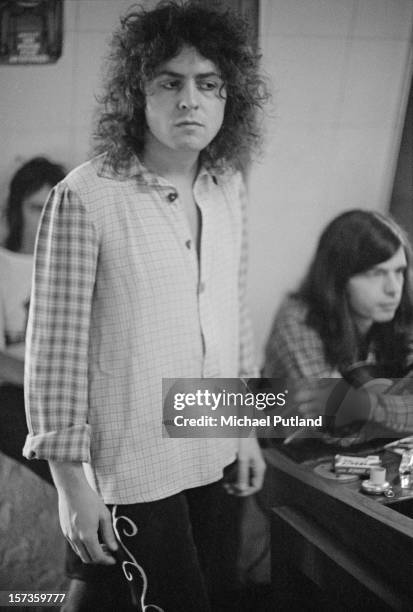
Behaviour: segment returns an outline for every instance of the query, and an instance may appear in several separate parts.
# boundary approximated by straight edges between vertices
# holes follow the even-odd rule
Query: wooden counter
[[[326,602],[326,609],[337,610],[413,610],[413,519],[401,514],[377,499],[360,492],[360,482],[349,485],[327,480],[313,472],[314,463],[299,464],[283,454],[280,449],[267,449],[265,453],[268,464],[266,494],[266,505],[270,507],[271,527],[272,578],[276,601],[283,602],[282,594],[290,593],[307,581],[315,586]]]

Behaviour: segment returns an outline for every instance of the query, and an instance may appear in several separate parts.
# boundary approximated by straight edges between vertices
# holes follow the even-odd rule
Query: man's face
[[[365,333],[373,323],[384,323],[392,320],[400,303],[402,295],[407,264],[405,253],[401,246],[391,258],[362,273],[357,274],[350,278],[347,285],[347,295],[353,316],[360,330]]]
[[[153,79],[146,84],[146,106],[145,113],[148,129],[147,140],[162,147],[173,151],[198,153],[207,147],[219,131],[223,122],[226,99],[226,93],[220,73],[214,63],[202,56],[193,47],[184,47],[178,55],[159,66]]]

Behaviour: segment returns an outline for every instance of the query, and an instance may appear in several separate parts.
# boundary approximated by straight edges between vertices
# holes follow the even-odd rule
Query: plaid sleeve
[[[397,432],[404,433],[413,432],[413,393],[410,391],[403,395],[381,394],[370,394],[372,396],[372,408],[370,418],[372,421],[376,422],[385,427]]]
[[[98,243],[95,230],[79,198],[63,182],[53,190],[45,206],[40,225],[36,246],[33,284],[26,343],[25,378],[25,400],[29,432],[23,452],[26,457],[67,461],[89,461],[90,429],[87,422],[88,412],[88,353],[90,314],[98,250]]]
[[[298,382],[303,380],[337,376],[325,358],[322,341],[318,333],[305,323],[306,307],[296,299],[288,296],[281,305],[274,320],[266,348],[264,375],[270,378],[281,378],[286,377],[292,382]]]
[[[239,196],[241,209],[242,219],[241,254],[239,272],[239,347],[240,345],[239,377],[254,378],[259,377],[259,372],[255,357],[252,327],[247,302],[247,270],[248,266],[247,239],[247,196],[244,183],[240,175],[240,187]]]

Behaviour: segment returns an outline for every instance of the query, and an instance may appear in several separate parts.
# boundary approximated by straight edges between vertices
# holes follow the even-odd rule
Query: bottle
[[[411,474],[413,473],[413,448],[408,450],[404,450],[401,459],[399,466],[399,470],[400,482],[402,488],[406,488],[409,487],[410,483]]]

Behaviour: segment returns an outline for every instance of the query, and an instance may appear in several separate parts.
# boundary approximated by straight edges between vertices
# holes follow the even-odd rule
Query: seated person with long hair
[[[47,462],[29,462],[22,456],[22,448],[28,432],[26,422],[24,405],[23,382],[26,325],[31,287],[34,248],[37,229],[43,206],[52,187],[64,178],[65,172],[61,166],[41,157],[36,157],[23,164],[16,172],[12,178],[4,212],[7,229],[4,248],[0,248],[0,451],[21,462],[51,484],[51,477]]]
[[[393,379],[404,377],[413,361],[412,331],[413,319],[413,306],[409,282],[410,249],[403,232],[393,220],[373,211],[351,210],[336,217],[323,232],[308,272],[299,289],[284,300],[276,315],[267,345],[264,375],[269,378],[285,378],[302,389],[294,395],[301,416],[310,417],[325,413],[332,388],[315,382],[320,379],[344,377],[348,381],[356,363],[362,362],[377,368],[377,376]],[[373,432],[409,433],[413,431],[413,393],[405,394],[366,386],[351,397],[340,414],[343,426],[356,421],[368,424],[357,435],[349,436],[346,443],[360,442],[367,437],[374,437]],[[314,381],[307,386],[302,386],[303,381]]]

